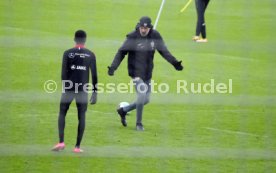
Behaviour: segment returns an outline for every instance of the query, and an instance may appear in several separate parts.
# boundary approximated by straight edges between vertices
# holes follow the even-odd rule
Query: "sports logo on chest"
[[[139,40],[141,41],[137,42],[136,46],[138,51],[139,50],[146,51],[154,50],[155,48],[155,43],[152,39],[151,41],[149,40]]]
[[[75,57],[75,53],[69,53],[68,56],[69,58],[73,59]]]
[[[77,68],[75,69],[80,70],[86,70],[86,66],[77,66]]]
[[[71,70],[82,70],[86,71],[86,66],[81,66],[77,65],[76,67],[76,65],[72,65],[71,68]]]
[[[141,42],[142,43],[138,43],[137,45],[137,49],[140,50],[144,49],[145,48],[145,44]]]
[[[77,56],[81,58],[91,57],[89,56],[91,55],[84,53],[69,53],[69,58],[73,58]]]

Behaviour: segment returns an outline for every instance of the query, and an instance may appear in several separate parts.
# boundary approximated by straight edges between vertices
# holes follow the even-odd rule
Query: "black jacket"
[[[128,55],[128,72],[130,77],[139,77],[144,80],[148,80],[152,78],[152,71],[154,66],[153,62],[155,50],[157,50],[167,61],[173,65],[178,62],[174,56],[170,53],[165,44],[161,36],[157,30],[151,29],[146,37],[142,37],[139,32],[138,27],[136,30],[128,34],[125,41],[118,51],[111,65],[112,69],[116,70],[127,53]]]
[[[96,58],[93,52],[83,47],[75,47],[65,51],[63,55],[62,70],[62,74],[61,76],[62,80],[68,80],[72,81],[74,87],[68,90],[75,90],[74,86],[76,83],[81,84],[78,88],[79,91],[83,91],[83,86],[89,82],[89,69],[91,72],[93,89],[96,90],[96,85],[98,81],[97,77]],[[69,83],[65,81],[65,86],[69,88]]]

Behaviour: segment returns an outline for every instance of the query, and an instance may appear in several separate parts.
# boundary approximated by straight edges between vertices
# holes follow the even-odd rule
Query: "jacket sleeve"
[[[167,48],[165,44],[161,35],[156,31],[155,32],[155,36],[154,40],[155,38],[156,47],[157,51],[161,54],[161,56],[165,59],[170,63],[173,65],[177,63],[178,61],[176,59],[170,52]]]
[[[97,87],[98,79],[97,72],[96,57],[93,53],[92,55],[93,55],[91,60],[90,65],[92,80],[93,91],[97,91]]]
[[[127,37],[123,44],[119,49],[115,56],[113,61],[111,65],[111,69],[112,67],[115,71],[117,69],[124,58],[128,53],[131,49],[132,40],[128,35]]]
[[[67,67],[68,61],[67,52],[65,51],[63,55],[62,65],[61,76],[61,80],[67,80],[68,79],[68,75],[66,74],[68,74]]]

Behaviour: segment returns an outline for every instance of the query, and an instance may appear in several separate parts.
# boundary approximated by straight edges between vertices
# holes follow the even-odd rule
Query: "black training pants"
[[[86,92],[78,92],[78,93],[66,91],[65,93],[62,93],[60,104],[60,109],[58,121],[59,136],[60,142],[64,142],[64,136],[65,120],[66,114],[72,101],[73,101],[75,98],[77,107],[78,113],[78,121],[79,121],[78,125],[78,129],[76,146],[79,147],[81,142],[85,127],[85,114],[87,109],[88,95]]]
[[[197,19],[196,32],[196,36],[200,36],[201,33],[202,37],[202,38],[206,38],[206,28],[204,14],[209,2],[209,0],[195,0],[197,13]]]

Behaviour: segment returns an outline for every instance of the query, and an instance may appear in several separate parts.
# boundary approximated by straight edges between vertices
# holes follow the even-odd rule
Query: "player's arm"
[[[97,71],[96,58],[94,54],[91,60],[90,67],[91,71],[92,81],[93,91],[97,91],[97,84],[98,82]]]
[[[114,75],[114,71],[117,69],[124,58],[131,49],[130,50],[131,44],[131,37],[130,39],[127,35],[127,37],[123,44],[119,49],[115,56],[111,65],[112,66],[108,66],[108,74],[110,75]]]
[[[67,80],[69,78],[67,77],[68,71],[67,72],[68,57],[66,50],[63,55],[62,65],[61,76],[62,81],[63,80]]]
[[[93,90],[92,95],[90,100],[90,104],[95,104],[97,101],[97,86],[98,80],[97,71],[96,58],[94,54],[93,54],[90,64],[91,75],[92,79],[92,85],[93,87],[92,92]]]
[[[161,56],[165,59],[170,63],[173,64],[177,62],[176,58],[170,53],[165,44],[163,40],[163,39],[160,34],[156,32],[155,35],[156,43],[156,47],[157,51],[161,54]]]
[[[161,54],[161,56],[174,66],[176,70],[182,70],[183,68],[181,64],[182,61],[177,61],[176,59],[170,52],[167,48],[164,42],[162,37],[161,36],[157,31],[155,34],[155,37],[156,47],[157,51]]]

